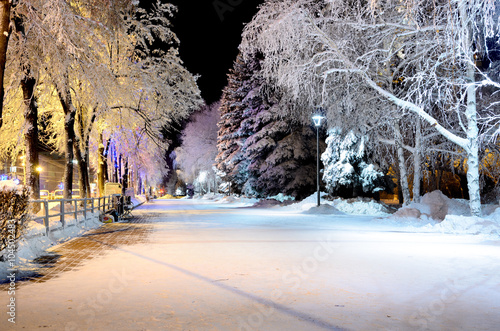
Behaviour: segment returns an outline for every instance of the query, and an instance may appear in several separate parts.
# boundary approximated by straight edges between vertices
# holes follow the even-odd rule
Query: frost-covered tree
[[[49,143],[56,148],[65,152],[66,160],[65,189],[68,193],[72,186],[73,159],[77,158],[82,178],[82,189],[88,185],[87,171],[89,162],[95,164],[89,153],[91,145],[97,151],[101,142],[130,141],[130,144],[115,145],[114,150],[121,146],[128,146],[118,153],[125,160],[136,152],[148,154],[142,157],[145,167],[151,164],[152,156],[161,155],[169,139],[162,134],[163,127],[188,116],[191,110],[200,104],[199,91],[194,77],[183,67],[177,51],[178,41],[170,28],[169,19],[174,12],[171,5],[158,2],[147,10],[137,6],[138,1],[114,0],[104,4],[93,1],[71,1],[57,0],[43,1],[31,0],[24,2],[17,2],[13,12],[17,28],[10,38],[8,70],[12,78],[9,82],[9,123],[16,124],[18,129],[9,126],[9,131],[23,130],[22,121],[17,119],[16,107],[19,103],[15,100],[20,94],[16,89],[15,80],[19,75],[20,68],[37,79],[34,84],[23,85],[23,89],[33,85],[33,97],[25,98],[27,105],[39,105],[48,121],[44,128]],[[2,142],[7,150],[16,150],[15,134],[11,140]],[[155,158],[160,169],[165,162],[162,157]],[[151,177],[155,177],[156,168],[150,167]],[[28,164],[35,164],[34,158],[28,157]],[[126,140],[137,134],[137,139]],[[116,126],[118,118],[124,119]],[[36,128],[36,124],[24,128]]]
[[[279,109],[282,105],[278,103],[271,105],[265,103],[259,104],[263,97],[257,97],[249,106],[246,115],[252,118],[250,128],[254,131],[246,140],[243,146],[244,159],[248,161],[247,170],[247,179],[244,185],[243,190],[246,194],[259,197],[273,196],[281,193],[301,199],[313,193],[315,189],[316,159],[316,135],[311,126],[306,126],[293,119],[281,117]]]
[[[370,162],[367,147],[368,142],[366,137],[357,137],[353,131],[344,133],[338,128],[328,129],[328,136],[326,140],[327,147],[321,158],[324,165],[323,179],[330,194],[337,195],[346,198],[361,196],[373,197],[380,191],[385,189],[384,173],[381,172],[375,164]]]
[[[176,159],[178,168],[181,170],[181,178],[187,183],[193,183],[199,176],[202,172],[204,174],[202,179],[214,182],[215,177],[214,166],[217,153],[217,124],[220,118],[219,109],[219,102],[210,105],[206,105],[192,115],[191,119],[183,130],[181,139],[182,143],[180,147],[176,149]]]
[[[4,88],[4,83],[5,69],[7,57],[7,52],[8,42],[11,31],[10,27],[11,13],[11,0],[1,0],[0,3],[0,68],[0,128],[2,127],[3,121],[2,115],[3,115]]]
[[[265,197],[282,193],[300,198],[307,196],[314,190],[315,158],[315,135],[310,126],[304,126],[298,121],[292,118],[284,118],[282,107],[289,107],[287,102],[281,103],[281,96],[279,90],[274,89],[271,85],[266,85],[260,74],[260,55],[256,53],[246,59],[240,67],[245,69],[243,79],[237,80],[238,84],[228,85],[225,90],[225,96],[236,96],[226,114],[226,119],[235,119],[230,128],[219,125],[219,145],[228,141],[233,143],[231,153],[218,155],[229,156],[226,162],[232,167],[230,173],[226,173],[226,178],[230,178],[236,191],[252,196]],[[231,132],[230,136],[220,137],[220,133]],[[235,64],[242,63],[240,55]],[[222,102],[229,100],[223,98]]]
[[[367,100],[371,99],[377,94],[383,109],[392,113],[403,112],[413,113],[462,150],[467,160],[467,173],[471,213],[475,215],[481,215],[479,188],[479,143],[481,134],[479,120],[489,119],[497,123],[498,119],[491,116],[482,117],[484,112],[499,108],[497,104],[478,109],[477,94],[479,86],[485,94],[484,85],[498,92],[499,84],[489,72],[479,67],[476,59],[489,57],[489,44],[498,42],[500,3],[488,0],[428,1],[395,2],[391,1],[345,1],[282,0],[266,2],[245,30],[243,48],[263,51],[265,60],[263,67],[264,76],[276,81],[287,88],[295,98],[308,100],[310,105],[320,100],[325,103],[329,111],[328,118],[334,118],[343,115],[336,102],[344,97],[348,86],[355,85],[371,91]],[[405,87],[393,91],[394,82],[401,82]]]
[[[245,161],[242,157],[241,148],[246,138],[241,136],[240,126],[243,119],[243,112],[247,106],[243,101],[252,88],[251,79],[258,64],[253,60],[244,61],[242,55],[239,54],[233,65],[233,67],[228,75],[228,83],[223,91],[220,103],[220,120],[218,124],[218,141],[217,145],[218,153],[216,159],[216,166],[221,175],[222,179],[227,182],[231,182],[233,190],[239,193],[243,184],[246,180],[245,176]]]
[[[14,105],[9,112],[9,116],[16,117],[16,101],[18,85],[22,89],[27,111],[25,118],[29,121],[12,129],[26,132],[25,144],[15,144],[14,140],[1,141],[5,144],[11,144],[15,146],[13,155],[17,155],[16,149],[26,149],[26,163],[27,173],[33,194],[37,194],[36,180],[29,170],[37,166],[37,152],[38,138],[36,134],[38,114],[40,107],[37,101],[44,94],[54,94],[62,104],[68,115],[61,124],[67,128],[66,151],[68,161],[66,178],[72,178],[69,174],[73,166],[73,141],[74,105],[72,101],[75,97],[69,86],[90,85],[94,84],[93,102],[99,102],[105,94],[100,87],[106,86],[100,78],[105,71],[99,66],[103,59],[99,57],[103,39],[110,24],[114,24],[116,15],[123,7],[132,4],[118,0],[108,3],[115,8],[105,5],[97,12],[94,1],[75,1],[69,2],[61,0],[40,1],[31,0],[20,2],[13,2],[11,9],[12,32],[9,39],[7,70],[8,74],[7,96],[6,101]],[[67,187],[71,189],[71,183]]]

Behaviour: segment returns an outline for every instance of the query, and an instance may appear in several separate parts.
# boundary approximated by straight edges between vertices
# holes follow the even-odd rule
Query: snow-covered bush
[[[27,187],[20,187],[11,181],[2,181],[0,184],[0,253],[8,246],[16,243],[23,233],[25,227],[28,214],[29,190]],[[3,258],[0,255],[0,260]]]
[[[321,158],[324,165],[323,180],[329,193],[335,195],[347,198],[359,196],[366,196],[370,197],[377,192],[385,190],[384,174],[378,170],[376,166],[370,163],[366,149],[366,138],[357,136],[352,130],[345,135],[340,128],[333,128],[328,130],[327,147]]]

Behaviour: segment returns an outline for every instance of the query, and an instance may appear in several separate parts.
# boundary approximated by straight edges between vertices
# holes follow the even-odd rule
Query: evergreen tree
[[[248,178],[245,184],[245,193],[260,197],[272,196],[281,193],[301,199],[314,192],[315,186],[316,163],[315,158],[315,132],[310,128],[295,122],[289,118],[281,118],[278,110],[281,104],[270,105],[262,102],[262,98],[254,98],[253,103],[255,108],[249,107],[246,116],[251,115],[244,123],[252,121],[251,128],[256,132],[248,138],[243,146],[245,158],[249,163],[247,170]]]
[[[220,109],[220,120],[218,123],[218,141],[217,145],[218,153],[216,159],[216,166],[222,177],[226,182],[231,182],[233,192],[240,193],[243,185],[246,180],[245,175],[245,163],[242,157],[241,148],[245,140],[240,129],[244,111],[247,106],[243,101],[252,89],[250,82],[257,64],[244,61],[242,56],[239,54],[228,76],[228,85],[224,88],[221,100]]]
[[[373,197],[376,193],[385,189],[384,174],[378,170],[376,165],[370,163],[369,156],[367,153],[367,141],[366,137],[359,137],[353,131],[343,134],[342,130],[338,128],[328,130],[327,146],[326,150],[321,157],[325,167],[323,175],[323,179],[330,194],[348,198],[360,196]]]

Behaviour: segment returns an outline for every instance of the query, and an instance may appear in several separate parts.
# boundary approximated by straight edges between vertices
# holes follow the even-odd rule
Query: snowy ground
[[[25,233],[18,243],[15,259],[15,263],[24,270],[31,268],[30,262],[36,258],[44,254],[46,250],[59,244],[65,242],[90,230],[100,227],[102,224],[99,219],[99,213],[88,213],[86,220],[83,216],[79,216],[78,219],[70,218],[66,220],[66,225],[64,228],[58,219],[50,219],[49,227],[51,230],[48,236],[46,236],[46,229],[44,225],[38,222],[32,221],[28,223]],[[10,261],[0,261],[0,280],[6,279],[10,269]],[[137,206],[141,204],[145,201],[145,197],[139,196],[132,199],[133,206]],[[55,203],[49,203],[49,208],[55,208],[59,214],[59,202]],[[2,183],[7,182],[11,181],[3,181]]]
[[[148,219],[152,229],[146,243],[110,247],[106,254],[88,260],[82,265],[43,283],[20,284],[15,296],[16,303],[16,326],[8,323],[6,313],[0,322],[0,329],[103,330],[497,330],[500,323],[500,238],[494,228],[498,225],[495,216],[479,220],[458,216],[453,216],[478,226],[477,234],[453,233],[436,221],[419,219],[399,222],[371,206],[359,207],[345,206],[343,201],[331,202],[335,209],[324,206],[314,209],[314,197],[299,204],[263,209],[249,208],[255,201],[243,199],[213,197],[199,200],[159,200],[143,205],[132,213]],[[11,297],[6,291],[0,293],[0,302],[7,303]],[[361,215],[370,209],[377,216],[341,214],[355,211]],[[490,232],[480,222],[490,222]]]

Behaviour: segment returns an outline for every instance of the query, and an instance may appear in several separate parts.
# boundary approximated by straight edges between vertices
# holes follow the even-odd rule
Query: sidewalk
[[[120,245],[132,245],[138,243],[144,243],[152,227],[147,225],[146,219],[142,217],[129,218],[126,222],[104,224],[99,228],[89,231],[83,235],[72,239],[62,244],[56,246],[48,250],[46,254],[41,256],[34,260],[22,269],[18,270],[17,279],[17,286],[18,288],[29,283],[40,283],[51,279],[66,271],[75,270],[87,261],[95,257],[100,256]],[[10,285],[7,284],[0,284],[0,291],[6,291]]]

